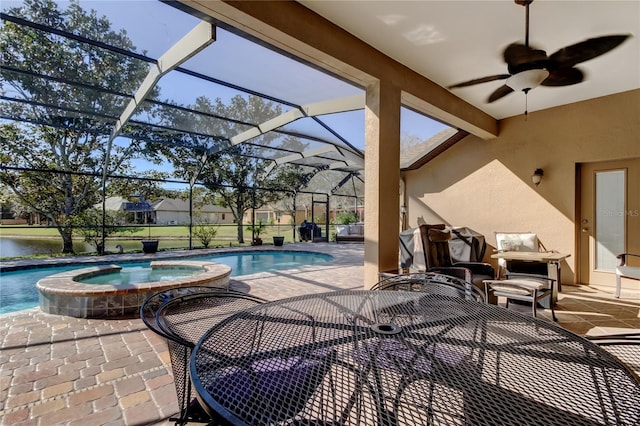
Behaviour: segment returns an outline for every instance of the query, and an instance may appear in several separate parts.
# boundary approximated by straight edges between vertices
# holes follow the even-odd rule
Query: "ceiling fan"
[[[506,47],[503,53],[503,58],[507,65],[508,74],[500,74],[471,80],[449,86],[449,90],[497,80],[506,80],[504,84],[493,92],[487,99],[487,103],[491,103],[515,91],[522,91],[526,94],[532,89],[540,85],[547,86],[565,86],[579,83],[584,80],[584,74],[575,65],[597,57],[615,48],[627,39],[630,35],[610,35],[593,38],[565,47],[548,56],[545,51],[534,48],[529,45],[529,6],[534,0],[514,0],[515,3],[526,7],[525,43],[513,43]]]

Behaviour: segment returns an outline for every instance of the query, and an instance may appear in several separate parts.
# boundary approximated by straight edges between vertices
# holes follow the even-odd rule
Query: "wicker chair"
[[[485,299],[484,295],[473,283],[448,275],[432,272],[418,272],[393,276],[380,281],[373,286],[370,290],[390,290],[413,291],[435,294],[452,297],[457,297],[484,303]]]
[[[451,255],[449,243],[451,239],[451,231],[447,229],[444,224],[438,224],[434,225],[420,225],[420,231],[421,237],[424,248],[427,271],[453,276],[472,283],[483,293],[483,281],[489,279],[495,279],[495,270],[490,264],[479,262],[453,262]],[[497,304],[497,300],[490,294],[490,298],[486,299],[488,303]]]

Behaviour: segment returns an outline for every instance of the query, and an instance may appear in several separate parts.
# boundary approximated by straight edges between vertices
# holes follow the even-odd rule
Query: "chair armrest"
[[[472,282],[472,272],[467,268],[455,266],[450,267],[434,267],[427,270],[430,272],[439,273],[443,275],[446,275],[461,279],[467,282]]]
[[[616,257],[621,260],[621,262],[619,266],[625,266],[626,264],[626,258],[627,256],[638,257],[640,258],[640,255],[638,254],[627,253],[623,253],[616,256]]]
[[[478,274],[496,277],[495,270],[492,265],[487,263],[471,262],[456,262],[453,267],[463,267],[468,269],[474,274]]]

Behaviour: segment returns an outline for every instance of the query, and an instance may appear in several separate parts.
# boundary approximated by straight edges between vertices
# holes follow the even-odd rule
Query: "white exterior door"
[[[580,195],[581,199],[579,217],[579,279],[581,283],[588,284],[615,285],[615,267],[620,261],[615,257],[622,252],[640,253],[640,159],[581,164],[580,169]]]

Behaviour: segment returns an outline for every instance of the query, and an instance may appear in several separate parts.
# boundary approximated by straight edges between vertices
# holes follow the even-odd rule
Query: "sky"
[[[218,27],[215,42],[181,66],[200,73],[299,105],[328,100],[362,93],[362,89],[333,77],[292,59],[226,31]],[[79,3],[86,10],[94,8],[99,15],[107,15],[114,29],[124,28],[139,51],[146,51],[147,56],[157,58],[199,23],[199,19],[157,0],[84,0]],[[239,91],[172,71],[160,80],[161,98],[185,105],[192,104],[198,96],[228,100]],[[352,112],[328,115],[319,117],[356,148],[364,149],[364,110]],[[401,136],[412,136],[422,139],[427,139],[447,126],[403,107],[401,115]],[[339,141],[309,118],[290,124],[291,128],[307,131],[334,141]],[[19,5],[21,1],[3,0],[2,10]],[[58,1],[60,8],[67,8],[68,2]],[[147,167],[142,162],[138,167]]]

